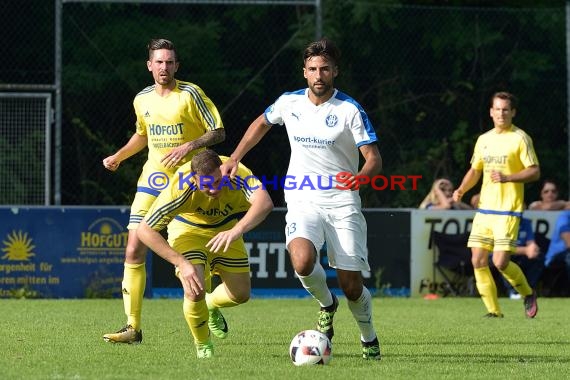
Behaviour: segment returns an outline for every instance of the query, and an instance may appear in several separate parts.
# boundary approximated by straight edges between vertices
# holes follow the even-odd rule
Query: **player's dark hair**
[[[511,109],[517,109],[518,103],[518,99],[511,93],[504,91],[500,91],[502,92],[498,92],[494,93],[490,100],[490,106],[492,109],[493,102],[495,98],[500,98],[498,99],[506,100],[510,102]]]
[[[200,152],[193,157],[191,161],[191,171],[196,173],[198,175],[209,175],[213,173],[222,163],[221,159],[217,153],[210,149],[205,149],[204,151]]]
[[[170,41],[166,39],[153,39],[148,43],[147,47],[149,55],[149,60],[151,60],[154,52],[156,50],[164,49],[173,51],[174,52],[175,60],[178,61],[178,55],[175,48],[174,44]]]
[[[339,49],[334,42],[326,38],[322,38],[321,40],[316,41],[309,44],[304,51],[303,58],[304,65],[308,59],[313,57],[320,56],[333,63],[337,66],[341,55],[341,53]]]

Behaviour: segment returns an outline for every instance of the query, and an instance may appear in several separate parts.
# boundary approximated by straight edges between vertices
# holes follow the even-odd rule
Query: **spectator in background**
[[[421,209],[427,209],[440,210],[453,209],[458,210],[473,209],[469,205],[463,202],[453,200],[453,193],[454,187],[450,180],[441,177],[433,182],[431,190],[421,203],[419,207]]]
[[[561,212],[556,221],[548,251],[546,252],[545,263],[545,267],[549,267],[557,263],[564,263],[569,282],[570,284],[570,210],[566,210]]]
[[[473,195],[470,200],[470,204],[473,209],[478,209],[478,207],[480,199],[480,193],[477,193]]]
[[[554,180],[550,179],[545,179],[542,184],[540,195],[540,200],[532,202],[529,206],[529,210],[563,210],[568,202],[558,199],[559,193],[557,184]]]

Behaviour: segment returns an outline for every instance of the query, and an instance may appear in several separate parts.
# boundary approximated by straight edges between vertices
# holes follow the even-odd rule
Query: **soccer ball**
[[[292,339],[289,350],[290,357],[294,365],[298,366],[319,364],[320,365],[324,365],[328,364],[331,358],[332,350],[332,346],[331,342],[325,334],[315,330],[305,330],[300,332]]]

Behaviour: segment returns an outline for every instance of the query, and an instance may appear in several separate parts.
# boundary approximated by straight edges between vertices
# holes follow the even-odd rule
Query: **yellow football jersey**
[[[482,184],[479,211],[485,213],[509,214],[522,212],[524,205],[524,182],[493,183],[490,177],[492,171],[499,171],[504,174],[508,175],[519,172],[527,167],[539,164],[533,145],[532,139],[522,130],[513,125],[509,130],[499,133],[493,129],[481,135],[477,140],[471,162],[472,168],[482,171]]]
[[[162,191],[146,215],[145,220],[150,227],[156,230],[161,230],[174,219],[178,227],[183,223],[187,229],[199,234],[211,235],[216,232],[229,229],[245,214],[251,205],[249,200],[254,191],[263,185],[245,165],[239,164],[235,180],[225,176],[220,183],[221,194],[216,198],[209,197],[199,190],[200,185],[191,176],[190,163],[186,163],[173,175],[167,188]],[[229,158],[221,156],[222,161],[225,162]]]
[[[136,186],[153,190],[157,189],[151,184],[153,180],[152,176],[159,172],[170,176],[176,171],[178,167],[166,168],[160,161],[171,149],[198,138],[208,131],[223,128],[223,124],[217,108],[199,87],[192,83],[176,80],[176,86],[167,96],[163,97],[157,94],[154,85],[146,88],[137,94],[133,102],[136,118],[136,133],[143,136],[147,136],[148,142],[148,159],[144,166]],[[180,165],[190,161],[192,156],[203,149],[199,149],[191,152],[181,161]]]

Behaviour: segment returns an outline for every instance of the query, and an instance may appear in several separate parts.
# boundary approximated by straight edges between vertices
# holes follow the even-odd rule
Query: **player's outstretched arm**
[[[382,158],[378,149],[377,145],[374,143],[370,144],[362,145],[359,149],[365,160],[364,164],[358,174],[362,176],[372,177],[380,173],[382,169]]]
[[[481,177],[482,171],[474,169],[475,168],[470,168],[464,177],[459,187],[454,191],[453,196],[453,201],[458,202],[460,201],[464,194],[477,184]]]
[[[270,129],[271,126],[267,124],[264,114],[260,114],[250,125],[234,151],[226,162],[224,162],[220,168],[223,176],[229,176],[233,179],[237,171],[238,165],[243,158],[263,137]]]
[[[186,293],[197,295],[202,293],[204,288],[204,284],[202,279],[195,267],[180,254],[170,247],[167,241],[163,238],[159,232],[153,229],[143,220],[137,229],[137,235],[142,242],[154,252],[175,266],[180,270],[180,280]]]
[[[220,232],[209,241],[206,245],[211,251],[216,252],[223,248],[223,252],[226,252],[232,242],[238,239],[245,233],[251,230],[263,221],[272,210],[274,206],[270,196],[266,190],[260,187],[255,190],[250,199],[251,206],[243,217],[234,227],[229,230]]]
[[[147,145],[148,141],[146,135],[141,135],[134,133],[127,143],[114,154],[103,159],[103,164],[105,168],[111,171],[117,170],[121,162],[144,149]]]

